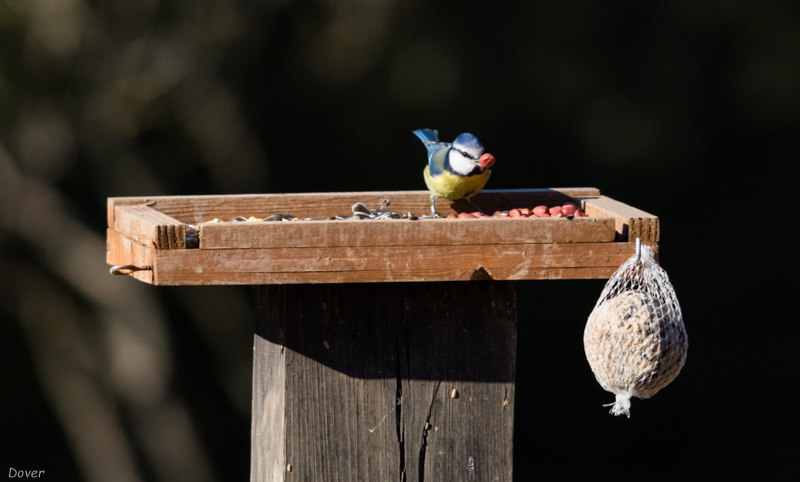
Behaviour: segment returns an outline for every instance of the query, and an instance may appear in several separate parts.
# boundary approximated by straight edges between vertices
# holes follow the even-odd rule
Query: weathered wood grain
[[[268,341],[257,334],[254,340],[254,358],[252,398],[251,451],[251,481],[274,481],[285,480],[286,467],[285,442],[287,433],[286,414],[286,383],[287,379],[286,358],[281,337],[283,333],[275,333],[275,341]],[[265,326],[266,320],[273,318],[263,316],[266,306],[261,297],[257,297],[258,309],[256,333],[279,325]]]
[[[131,205],[127,206],[114,206],[115,211],[113,228],[120,233],[145,246],[151,246],[157,249],[185,249],[185,225],[171,217],[145,205]]]
[[[563,243],[546,244],[423,246],[288,248],[158,250],[155,254],[155,284],[166,285],[343,283],[422,281],[454,281],[476,279],[512,280],[537,279],[573,279],[606,278],[635,252],[635,243]],[[647,243],[656,251],[658,245]]]
[[[285,286],[259,287],[255,345],[252,468],[251,480],[316,480],[335,481],[512,480],[516,317],[513,288],[506,282],[480,282],[472,283],[397,283],[390,286],[363,284]],[[459,396],[451,398],[453,388]]]
[[[252,217],[264,217],[278,213],[291,214],[302,218],[307,217],[323,220],[333,216],[352,214],[351,206],[357,202],[361,202],[371,209],[377,209],[385,199],[391,202],[388,208],[404,214],[409,211],[418,215],[429,213],[430,203],[427,191],[377,191],[373,192],[265,194],[189,196],[165,196],[109,198],[109,227],[114,227],[114,206],[145,204],[168,216],[188,224],[197,224],[217,218],[228,221],[237,216]],[[554,205],[568,201],[576,197],[586,198],[601,195],[597,188],[545,188],[541,189],[499,190],[484,190],[473,199],[486,212],[521,207],[532,207],[538,204]],[[450,202],[439,200],[436,207],[443,216],[464,211],[471,212],[476,208],[465,201]]]
[[[588,216],[611,217],[615,219],[615,227],[617,234],[617,240],[632,242],[639,236],[643,242],[658,242],[660,238],[660,225],[658,217],[628,205],[605,196],[582,200],[582,206]]]
[[[426,246],[573,243],[610,242],[615,239],[615,221],[611,218],[556,218],[455,219],[395,220],[308,221],[298,222],[207,223],[200,225],[200,248],[205,249],[303,247]]]
[[[406,439],[411,446],[407,453],[408,480],[475,480],[512,481],[513,426],[516,348],[516,312],[513,288],[510,283],[481,282],[477,283],[437,283],[414,292],[413,302],[407,304],[406,317],[419,325],[406,331],[406,350],[400,354],[401,367],[408,367],[402,377],[404,404],[415,409],[402,412]]]

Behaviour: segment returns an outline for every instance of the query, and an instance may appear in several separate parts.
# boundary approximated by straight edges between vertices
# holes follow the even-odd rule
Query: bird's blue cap
[[[483,148],[482,144],[477,137],[472,134],[468,133],[461,133],[455,140],[453,144],[458,146],[462,148],[473,149],[481,149]]]

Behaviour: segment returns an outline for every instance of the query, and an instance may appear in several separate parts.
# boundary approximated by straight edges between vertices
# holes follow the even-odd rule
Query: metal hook
[[[637,237],[636,240],[636,248],[635,259],[635,263],[639,263],[641,260],[642,249],[641,251],[642,243],[641,238]]]
[[[126,265],[115,265],[110,268],[110,273],[113,275],[127,275],[137,271],[148,270],[152,270],[152,266],[140,267],[134,265],[128,264]]]

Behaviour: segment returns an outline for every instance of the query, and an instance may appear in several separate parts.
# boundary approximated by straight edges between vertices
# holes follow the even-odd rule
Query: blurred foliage
[[[776,226],[778,243],[766,249],[752,221],[786,213],[800,149],[800,3],[787,1],[527,2],[470,5],[454,1],[336,0],[297,1],[287,0],[0,0],[0,226],[3,352],[5,466],[44,470],[58,480],[242,480],[248,474],[252,297],[249,288],[156,288],[108,275],[103,252],[108,196],[421,189],[424,152],[410,130],[437,127],[446,139],[465,131],[476,133],[498,160],[489,188],[590,186],[662,217],[662,260],[683,303],[691,345],[687,367],[674,386],[635,407],[632,420],[613,420],[598,406],[609,399],[595,384],[579,346],[584,321],[602,287],[602,282],[519,283],[520,313],[517,439],[535,442],[533,456],[517,446],[518,474],[619,476],[595,471],[625,446],[614,466],[666,480],[733,475],[771,478],[791,459],[782,435],[797,428],[797,415],[782,391],[796,386],[796,329],[772,300],[791,299],[783,268],[768,251],[781,253],[784,225]],[[575,467],[576,453],[587,463]]]

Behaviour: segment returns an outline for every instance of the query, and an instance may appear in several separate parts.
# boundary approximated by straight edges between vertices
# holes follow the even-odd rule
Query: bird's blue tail
[[[439,142],[438,130],[432,129],[419,129],[412,132],[424,143]]]

